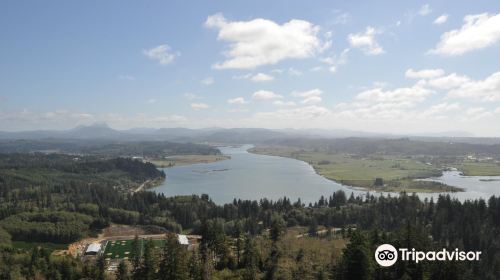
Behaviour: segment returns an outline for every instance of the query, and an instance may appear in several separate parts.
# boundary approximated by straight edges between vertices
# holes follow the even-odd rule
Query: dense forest
[[[356,196],[339,191],[310,204],[290,200],[285,197],[276,201],[264,199],[257,201],[236,200],[224,205],[215,205],[207,195],[199,196],[168,197],[148,191],[134,193],[119,191],[113,185],[119,182],[106,180],[96,174],[119,171],[129,175],[131,181],[164,176],[151,165],[129,159],[106,159],[82,158],[78,160],[62,155],[24,155],[10,154],[1,156],[0,213],[0,279],[106,279],[104,260],[98,258],[97,263],[85,263],[69,257],[52,256],[44,246],[31,249],[16,248],[15,242],[21,241],[34,242],[68,243],[93,234],[112,223],[127,224],[153,228],[158,232],[187,232],[203,235],[199,251],[187,251],[168,239],[165,248],[157,249],[147,244],[142,255],[127,264],[121,264],[117,273],[117,279],[500,279],[500,198],[460,202],[444,195],[435,200],[421,200],[416,196],[403,193],[396,197],[372,195]],[[422,250],[438,250],[444,248],[483,251],[480,262],[422,262],[418,264],[400,261],[390,268],[382,268],[375,263],[373,253],[376,247],[383,243]],[[307,233],[302,239],[291,234],[296,227],[306,227]],[[95,178],[90,184],[84,176]]]
[[[201,155],[215,155],[220,154],[219,150],[208,145],[189,143],[181,143],[165,141],[127,141],[105,140],[90,140],[68,139],[39,139],[37,140],[0,140],[0,153],[31,153],[35,152],[52,153],[60,153],[84,155],[91,155],[103,157],[128,157],[137,156],[153,158],[158,158],[175,155],[188,155],[192,154]]]

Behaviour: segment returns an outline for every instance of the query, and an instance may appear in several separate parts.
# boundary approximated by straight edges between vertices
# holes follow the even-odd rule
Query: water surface
[[[229,203],[235,198],[255,200],[266,198],[275,200],[285,196],[295,201],[299,198],[306,203],[317,201],[323,195],[327,197],[337,190],[344,190],[349,197],[352,191],[356,195],[365,195],[366,191],[351,188],[327,179],[315,173],[314,169],[308,164],[302,161],[288,158],[253,154],[246,151],[252,146],[246,145],[238,147],[220,147],[221,152],[232,157],[231,159],[205,164],[198,164],[167,168],[163,169],[167,176],[165,182],[152,190],[163,193],[168,196],[199,194],[207,194],[217,203]],[[463,200],[481,198],[487,199],[492,195],[500,195],[500,177],[472,177],[462,176],[456,171],[444,172],[442,177],[425,179],[437,181],[450,185],[465,188],[466,192],[448,193],[453,197]],[[419,193],[419,197],[423,198],[438,197],[438,193]],[[398,195],[394,193],[390,195]]]

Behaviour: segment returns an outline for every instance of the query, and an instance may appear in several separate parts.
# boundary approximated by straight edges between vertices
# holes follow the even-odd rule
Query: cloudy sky
[[[395,133],[425,133],[449,131],[466,131],[478,136],[500,136],[500,2],[483,0],[473,1],[229,1],[0,1],[0,130],[62,129],[103,121],[118,129],[134,127],[238,127],[347,129]]]

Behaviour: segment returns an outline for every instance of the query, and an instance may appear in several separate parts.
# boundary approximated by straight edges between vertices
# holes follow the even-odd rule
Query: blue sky
[[[62,129],[103,121],[116,128],[145,127],[240,127],[349,129],[396,133],[418,133],[459,130],[471,132],[479,136],[500,136],[500,130],[494,128],[500,124],[500,2],[493,1],[228,1],[6,1],[0,2],[0,130]]]

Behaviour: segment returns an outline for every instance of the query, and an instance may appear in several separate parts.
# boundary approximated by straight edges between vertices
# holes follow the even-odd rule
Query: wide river
[[[327,179],[315,173],[314,169],[308,164],[302,161],[288,158],[253,154],[246,151],[252,146],[245,145],[238,147],[219,147],[222,153],[231,156],[231,159],[211,163],[165,168],[166,178],[164,183],[152,190],[169,196],[199,194],[208,194],[213,201],[220,204],[230,202],[235,198],[255,200],[262,198],[275,200],[285,196],[295,202],[299,198],[306,203],[317,201],[323,195],[327,197],[337,190],[343,189],[349,196],[353,191],[355,195],[363,195],[367,192],[348,187]],[[465,188],[466,192],[450,193],[450,195],[461,200],[480,198],[488,198],[492,195],[500,195],[500,177],[468,177],[462,176],[457,172],[445,172],[442,177],[430,179]],[[419,193],[420,198],[437,198],[438,194],[427,194]]]

